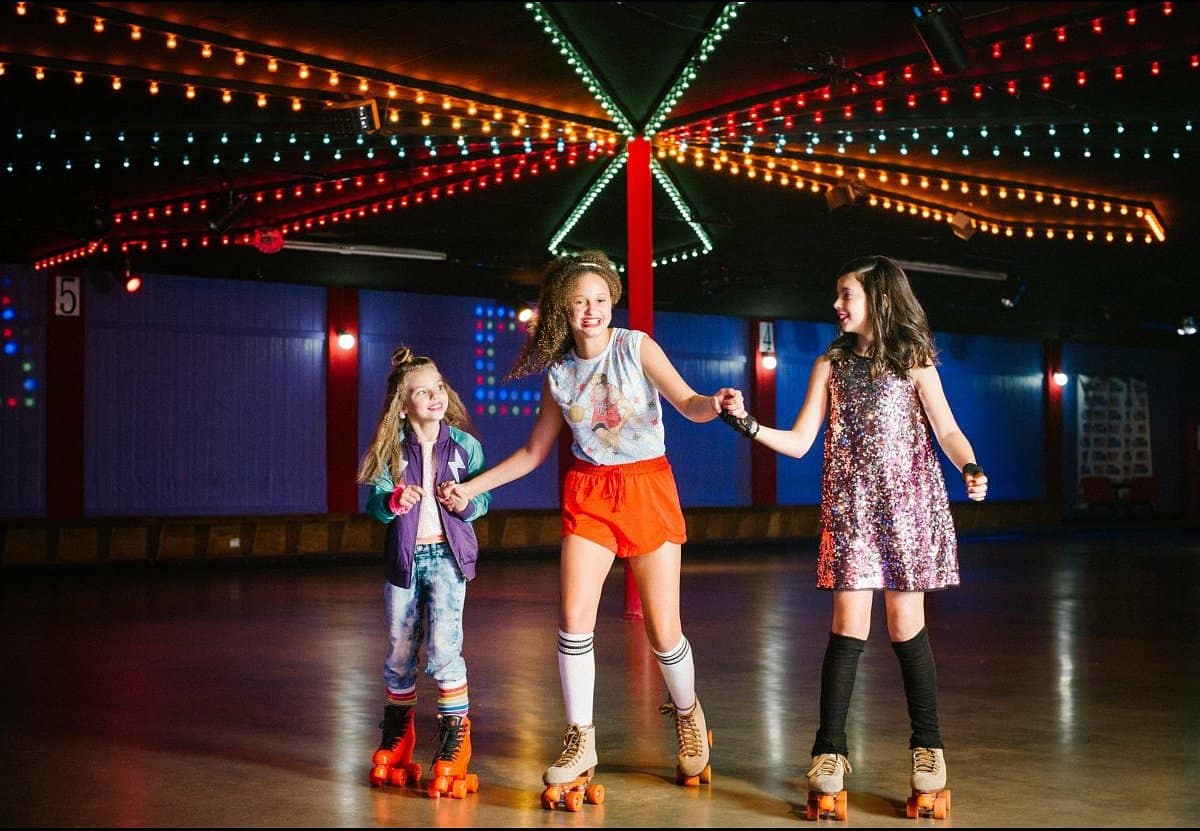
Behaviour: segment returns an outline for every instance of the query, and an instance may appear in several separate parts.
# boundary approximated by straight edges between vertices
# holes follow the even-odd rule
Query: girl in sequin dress
[[[564,424],[572,431],[574,464],[563,479],[558,664],[567,724],[561,756],[544,771],[543,805],[551,808],[565,793],[589,782],[597,763],[593,702],[595,682],[594,630],[604,582],[616,558],[626,559],[643,603],[646,632],[671,698],[661,709],[674,720],[678,739],[677,782],[685,785],[709,780],[709,748],[704,714],[696,694],[692,651],[680,621],[681,544],[686,541],[686,529],[672,470],[666,458],[661,397],[694,423],[715,420],[725,405],[741,410],[741,392],[726,387],[709,396],[696,393],[679,374],[659,345],[643,332],[612,326],[613,308],[622,295],[619,275],[602,251],[588,251],[552,261],[543,276],[537,321],[508,378],[544,372],[542,404],[526,444],[491,469],[463,483],[447,483],[446,494],[466,500],[533,472],[557,445]]]
[[[900,266],[884,256],[854,259],[840,270],[834,305],[841,333],[814,363],[804,402],[790,431],[761,426],[747,413],[727,405],[721,417],[745,435],[780,453],[799,459],[810,449],[826,417],[817,587],[833,591],[832,624],[821,673],[820,723],[811,752],[810,791],[823,795],[841,792],[844,774],[851,772],[845,728],[859,658],[868,638],[874,591],[883,590],[890,641],[900,663],[912,730],[910,742],[913,794],[942,791],[947,778],[938,720],[935,663],[925,623],[924,593],[959,584],[955,531],[943,477],[931,438],[961,472],[969,499],[984,500],[988,482],[948,405],[936,367],[936,352],[925,314]]]

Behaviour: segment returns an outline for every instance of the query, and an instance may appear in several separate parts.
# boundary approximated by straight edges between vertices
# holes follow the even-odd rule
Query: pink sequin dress
[[[853,356],[833,359],[829,382],[829,413],[825,436],[817,587],[823,589],[886,589],[912,591],[935,590],[959,584],[956,536],[944,479],[932,440],[932,433],[912,380],[888,373],[877,379],[871,379],[869,359]]]

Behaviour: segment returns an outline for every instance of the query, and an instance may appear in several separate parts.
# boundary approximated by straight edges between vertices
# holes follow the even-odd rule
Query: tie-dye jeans
[[[463,612],[467,585],[448,544],[417,545],[414,556],[412,587],[407,589],[385,582],[385,607],[388,625],[389,650],[384,666],[384,679],[390,691],[405,691],[417,685],[419,648],[424,644],[426,651],[425,673],[435,679],[440,689],[462,685],[467,679],[466,664],[461,654],[463,639]]]

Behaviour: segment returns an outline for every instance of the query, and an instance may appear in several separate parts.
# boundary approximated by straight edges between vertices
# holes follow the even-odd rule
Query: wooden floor
[[[713,782],[691,790],[674,784],[672,725],[656,711],[665,689],[639,623],[624,620],[623,568],[611,573],[597,630],[596,719],[605,802],[576,813],[542,810],[540,772],[561,748],[562,712],[555,658],[557,558],[550,553],[485,557],[468,592],[466,631],[478,792],[463,800],[427,798],[420,790],[370,787],[367,762],[378,741],[382,688],[382,570],[376,563],[5,574],[2,587],[3,739],[0,743],[0,823],[6,826],[429,827],[804,827],[804,777],[816,722],[819,670],[829,624],[830,596],[814,589],[814,542],[788,546],[685,549],[684,626],[696,654],[699,692],[714,734]],[[877,602],[874,628],[861,664],[850,719],[849,823],[820,819],[819,825],[876,826],[1196,827],[1200,813],[1200,531],[1125,529],[963,537],[960,548],[964,585],[929,597],[929,626],[938,663],[942,725],[953,797],[950,820],[906,819],[908,726],[899,673]],[[434,750],[434,689],[425,677],[418,686],[418,760],[427,766]]]

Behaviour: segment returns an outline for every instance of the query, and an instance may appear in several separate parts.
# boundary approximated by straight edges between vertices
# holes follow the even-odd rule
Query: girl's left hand
[[[967,489],[968,498],[973,501],[982,501],[986,498],[988,478],[980,466],[972,463],[964,466],[962,473],[963,479]]]
[[[745,415],[744,403],[742,392],[735,388],[720,388],[711,398],[715,412],[719,414],[723,411],[729,412],[736,416]]]
[[[456,512],[461,512],[466,509],[469,501],[465,496],[458,492],[457,488],[449,487],[457,483],[451,482],[447,482],[438,486],[437,491],[437,497],[439,502],[447,509]]]

